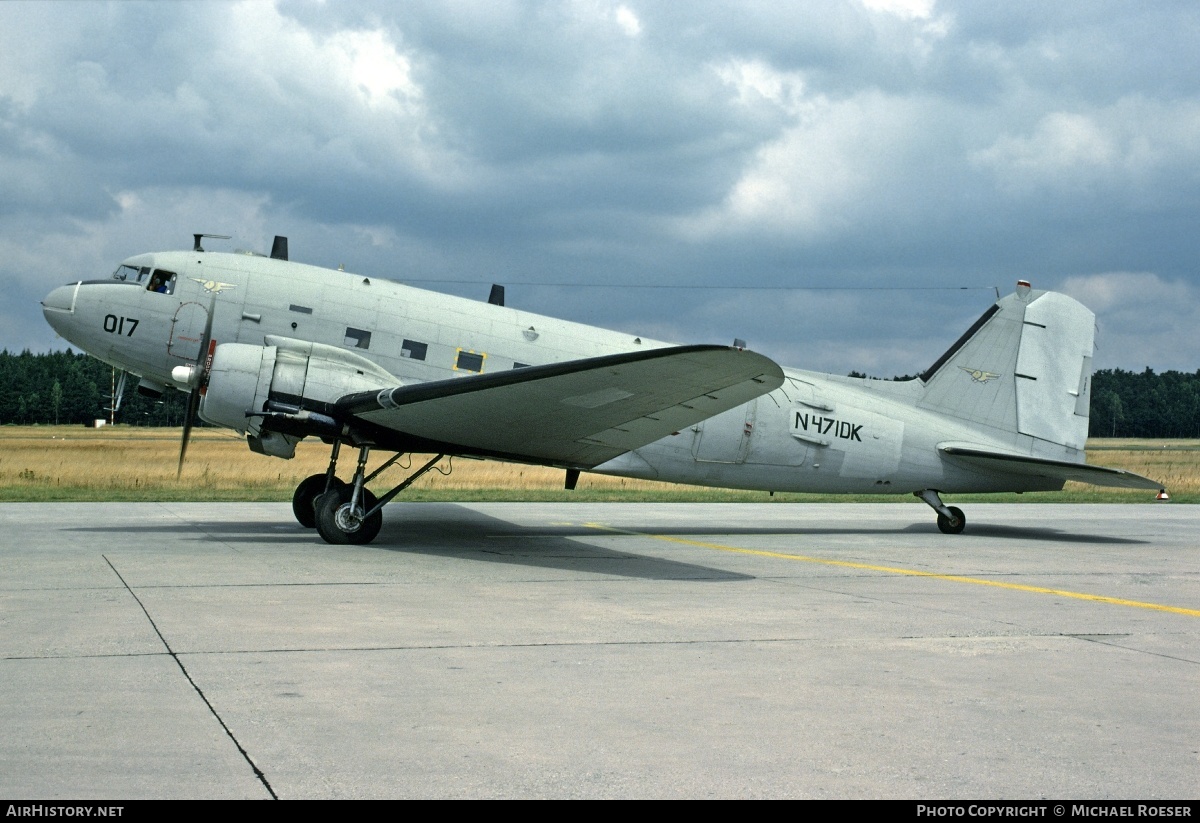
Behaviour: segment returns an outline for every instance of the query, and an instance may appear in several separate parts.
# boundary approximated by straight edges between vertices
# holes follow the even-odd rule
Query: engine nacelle
[[[314,405],[333,402],[347,394],[399,386],[400,381],[380,367],[356,354],[331,346],[279,337],[266,337],[267,346],[236,343],[219,344],[215,350],[206,389],[199,405],[199,416],[209,423],[233,429],[250,437],[252,450],[285,458],[294,456],[295,443],[308,434],[336,434],[336,425],[332,418],[305,410],[306,402]],[[272,414],[279,416],[279,425],[272,427]],[[279,415],[277,408],[288,408],[291,412]]]

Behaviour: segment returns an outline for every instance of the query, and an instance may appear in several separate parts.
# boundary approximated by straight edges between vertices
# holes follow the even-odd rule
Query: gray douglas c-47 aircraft
[[[199,234],[192,251],[149,253],[126,259],[110,279],[81,281],[54,289],[42,302],[45,318],[63,338],[103,361],[140,377],[139,391],[156,396],[169,388],[190,392],[179,462],[182,466],[194,417],[244,433],[251,451],[291,459],[298,441],[312,435],[332,445],[329,469],[300,482],[292,501],[296,519],[331,543],[368,543],[382,527],[381,508],[445,456],[483,457],[563,468],[570,489],[582,471],[701,485],[769,491],[916,494],[936,511],[940,530],[957,534],[966,526],[962,510],[944,505],[941,493],[1055,491],[1068,481],[1157,490],[1160,484],[1129,472],[1085,465],[1094,314],[1069,296],[1032,289],[1026,281],[992,306],[919,378],[902,382],[851,378],[786,368],[740,346],[674,345],[506,308],[500,288],[484,303],[288,261],[286,238],[277,237],[272,255],[204,252]],[[365,485],[406,452],[438,455],[379,498]],[[335,474],[342,444],[358,448],[357,466],[349,483]],[[396,453],[369,477],[365,469],[371,448]]]

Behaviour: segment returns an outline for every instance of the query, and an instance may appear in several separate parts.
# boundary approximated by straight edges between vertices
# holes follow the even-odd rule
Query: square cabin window
[[[345,346],[363,349],[368,349],[370,344],[371,332],[353,328],[347,328],[345,335],[344,342]]]
[[[401,356],[406,358],[410,358],[416,360],[426,360],[428,344],[407,339],[403,339],[402,345]]]
[[[461,370],[477,372],[482,372],[484,360],[486,355],[482,353],[477,353],[459,350],[455,367],[457,370]]]

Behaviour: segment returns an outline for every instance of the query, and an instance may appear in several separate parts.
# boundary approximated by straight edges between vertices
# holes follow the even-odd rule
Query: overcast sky
[[[38,302],[53,286],[108,275],[127,255],[190,246],[193,231],[233,235],[209,248],[269,250],[273,234],[288,235],[292,258],[486,300],[491,282],[506,283],[509,305],[673,341],[729,343],[737,336],[787,366],[888,376],[925,369],[994,299],[1021,278],[1077,296],[1099,315],[1098,367],[1200,369],[1200,4],[1189,2],[944,2],[932,0],[781,2],[294,2],[56,3],[0,2],[0,283],[0,349],[64,349],[43,320]]]

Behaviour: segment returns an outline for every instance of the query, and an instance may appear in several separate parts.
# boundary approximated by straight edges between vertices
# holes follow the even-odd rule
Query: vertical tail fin
[[[1035,291],[1022,282],[1015,293],[996,302],[972,327],[920,377],[926,387],[918,406],[1008,433],[1017,433],[1070,448],[1083,450],[1087,436],[1095,320],[1093,313],[1073,299],[1059,293]]]

